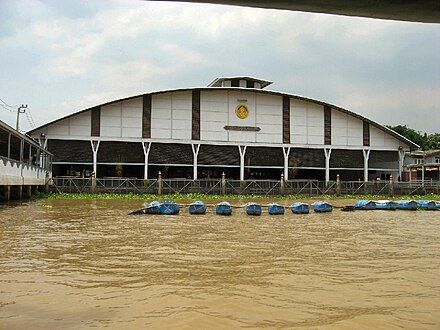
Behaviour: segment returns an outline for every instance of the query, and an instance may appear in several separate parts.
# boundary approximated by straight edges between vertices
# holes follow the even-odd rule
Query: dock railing
[[[237,195],[304,195],[311,196],[334,195],[360,195],[364,194],[377,195],[421,195],[429,193],[440,194],[440,181],[413,182],[373,181],[369,182],[353,181],[333,181],[327,182],[315,180],[247,180],[243,181],[228,179],[202,179],[198,180],[184,179],[156,179],[146,180],[134,178],[95,178],[55,177],[51,181],[51,191],[59,193],[110,193],[125,194],[129,193],[140,194],[180,194],[199,193],[211,195],[220,195],[224,194]]]

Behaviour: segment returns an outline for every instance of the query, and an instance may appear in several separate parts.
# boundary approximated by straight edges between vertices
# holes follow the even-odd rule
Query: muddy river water
[[[440,211],[367,211],[343,212],[336,210],[329,214],[320,214],[271,216],[266,213],[259,217],[248,217],[243,209],[235,209],[231,217],[215,215],[212,208],[203,216],[190,216],[184,208],[178,216],[143,215],[129,217],[128,212],[142,207],[143,202],[136,200],[61,200],[40,200],[0,206],[0,329],[227,329],[231,328],[306,329],[440,329]],[[234,205],[244,204],[242,200],[231,201]],[[345,205],[353,201],[336,201]]]

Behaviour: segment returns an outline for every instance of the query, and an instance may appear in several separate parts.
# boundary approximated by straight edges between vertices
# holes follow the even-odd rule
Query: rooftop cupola
[[[264,80],[256,78],[250,77],[219,77],[209,84],[208,87],[234,87],[249,88],[262,89],[273,83],[270,81]]]

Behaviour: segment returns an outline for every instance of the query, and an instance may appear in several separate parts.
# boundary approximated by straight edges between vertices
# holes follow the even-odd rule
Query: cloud
[[[440,56],[440,25],[407,23],[253,8],[154,1],[27,1],[18,2],[0,1],[0,39],[2,46],[0,57],[0,97],[8,99],[13,103],[29,103],[38,115],[33,116],[40,125],[48,118],[57,117],[117,98],[163,89],[206,85],[217,76],[249,75],[275,81],[269,88],[333,103],[385,124],[413,124],[417,130],[432,132],[439,129],[439,122],[414,118],[428,118],[439,112],[440,69],[437,60]]]

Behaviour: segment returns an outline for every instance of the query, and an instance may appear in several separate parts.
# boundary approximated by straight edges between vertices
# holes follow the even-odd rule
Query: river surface
[[[126,215],[131,211],[143,207],[143,202],[135,200],[61,200],[49,199],[0,206],[0,329],[82,329],[97,328],[120,329],[201,329],[259,328],[276,329],[440,329],[440,211],[368,211],[342,212],[337,209],[328,214],[295,215],[287,212],[284,216],[271,216],[266,213],[259,217],[246,216],[244,209],[235,209],[232,217],[216,216],[212,207],[204,216],[188,215],[186,208],[177,216],[143,215]],[[354,205],[354,201],[334,201],[343,205]],[[234,200],[233,205],[244,204],[244,200]]]

